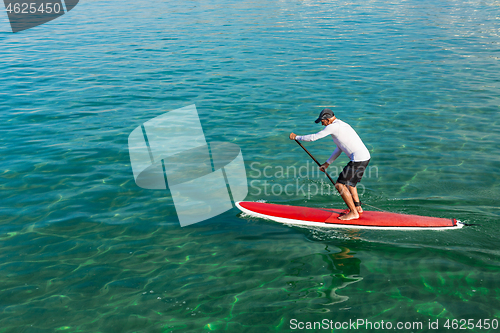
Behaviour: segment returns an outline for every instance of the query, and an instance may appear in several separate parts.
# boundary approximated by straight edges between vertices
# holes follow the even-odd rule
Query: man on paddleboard
[[[289,137],[291,140],[306,141],[315,141],[324,137],[331,135],[337,147],[327,161],[321,165],[320,170],[325,172],[329,165],[343,152],[350,158],[350,162],[344,168],[337,180],[335,186],[349,209],[349,213],[339,216],[339,220],[347,220],[358,219],[361,213],[363,212],[357,191],[356,184],[360,181],[367,166],[370,160],[370,153],[354,129],[348,124],[336,118],[332,110],[325,108],[321,112],[315,123],[321,122],[325,128],[321,131],[315,134],[301,136],[291,133]]]

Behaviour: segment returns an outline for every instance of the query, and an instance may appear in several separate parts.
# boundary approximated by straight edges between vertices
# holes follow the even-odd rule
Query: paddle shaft
[[[297,140],[295,140],[304,150],[316,163],[320,168],[321,166],[321,165],[309,151]],[[328,178],[332,183],[334,186],[335,184],[335,182],[334,181],[326,171],[327,170],[323,171]]]

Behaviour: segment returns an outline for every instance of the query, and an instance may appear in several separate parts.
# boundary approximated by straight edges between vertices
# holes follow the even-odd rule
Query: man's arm
[[[339,157],[342,151],[341,150],[339,147],[336,147],[336,148],[330,157],[326,162],[326,163],[330,164]]]
[[[301,136],[297,136],[296,135],[295,140],[302,141],[306,141],[306,142],[319,140],[320,139],[332,134],[332,132],[331,132],[333,128],[329,126],[327,126],[321,131],[317,133],[308,135]]]

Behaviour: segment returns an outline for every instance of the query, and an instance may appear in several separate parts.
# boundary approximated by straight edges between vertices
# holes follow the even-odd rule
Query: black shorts
[[[361,179],[368,165],[370,160],[365,161],[357,162],[350,161],[345,167],[338,177],[337,182],[346,185],[350,186],[355,187],[356,185]]]

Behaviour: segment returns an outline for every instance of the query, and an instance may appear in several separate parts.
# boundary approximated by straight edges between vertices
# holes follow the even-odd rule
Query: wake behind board
[[[250,202],[240,201],[235,204],[242,212],[252,216],[269,219],[277,222],[295,225],[345,228],[391,229],[394,230],[435,230],[454,229],[463,227],[464,226],[455,219],[451,219],[402,214],[385,212],[369,211],[365,211],[361,214],[359,219],[344,221],[337,219],[343,212],[342,210],[323,208],[314,208],[254,202]]]

